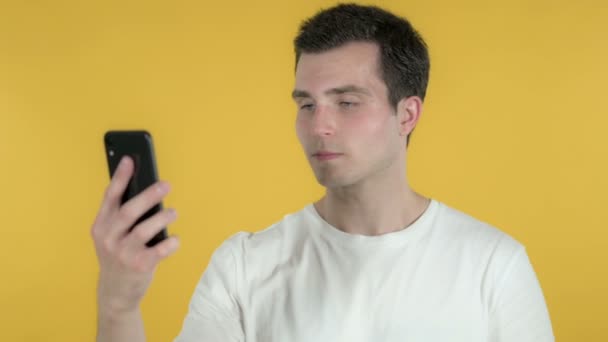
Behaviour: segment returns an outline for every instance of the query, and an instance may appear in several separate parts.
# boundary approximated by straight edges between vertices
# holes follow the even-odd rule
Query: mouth
[[[315,153],[311,156],[314,158],[318,160],[325,161],[335,159],[343,155],[342,153],[338,153],[326,151],[321,151],[316,153]]]

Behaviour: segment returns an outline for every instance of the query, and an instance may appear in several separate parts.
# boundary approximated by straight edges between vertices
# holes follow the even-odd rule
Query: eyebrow
[[[332,88],[324,92],[325,94],[330,95],[338,95],[348,93],[356,93],[370,96],[371,92],[365,88],[360,87],[353,85],[347,85],[342,87]],[[292,93],[292,99],[303,98],[310,98],[312,97],[310,93],[306,91],[295,89]]]

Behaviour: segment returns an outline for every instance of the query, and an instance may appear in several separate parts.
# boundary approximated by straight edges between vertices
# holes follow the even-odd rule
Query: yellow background
[[[171,181],[174,190],[164,205],[177,208],[180,218],[169,230],[182,238],[182,249],[161,266],[142,307],[150,341],[169,341],[179,332],[190,296],[213,250],[228,236],[239,230],[258,231],[323,194],[302,154],[294,132],[295,107],[289,97],[293,82],[292,39],[301,20],[333,3],[329,1],[4,1],[0,2],[0,202],[2,242],[0,246],[0,341],[92,341],[95,331],[95,291],[97,265],[89,230],[108,180],[101,135],[108,129],[147,128],[154,135],[161,178]],[[558,341],[608,341],[606,326],[608,239],[606,197],[608,190],[606,83],[608,79],[608,6],[605,1],[397,1],[375,2],[409,18],[428,41],[432,59],[431,79],[424,114],[410,144],[409,177],[415,189],[501,228],[527,246],[547,300]]]

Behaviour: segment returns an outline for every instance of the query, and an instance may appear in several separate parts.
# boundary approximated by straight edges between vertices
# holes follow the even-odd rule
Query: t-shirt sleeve
[[[501,280],[496,283],[496,296],[490,312],[490,342],[554,342],[554,337],[548,311],[540,285],[524,247],[520,246],[512,256],[501,274]]]
[[[217,341],[236,342],[245,341],[241,321],[239,303],[237,297],[238,286],[237,281],[237,267],[235,255],[238,243],[244,233],[239,233],[225,241],[213,254],[208,266],[197,285],[189,305],[189,310],[185,318],[181,332],[174,342],[213,342]]]

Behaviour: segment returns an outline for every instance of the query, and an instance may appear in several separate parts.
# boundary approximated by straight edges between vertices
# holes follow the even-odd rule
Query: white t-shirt
[[[335,228],[321,218],[312,204],[257,233],[239,233],[226,240],[214,253],[208,266],[195,290],[178,342],[220,342],[236,341],[259,342],[354,342],[363,341],[402,342],[406,341],[423,342],[537,342],[554,341],[550,319],[539,283],[523,246],[505,233],[433,199],[428,208],[412,225],[400,231],[377,236],[351,235]]]

